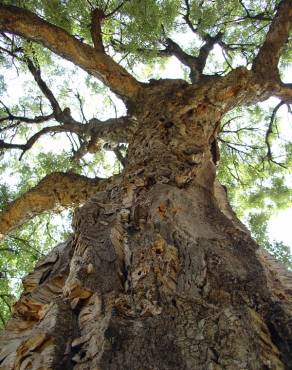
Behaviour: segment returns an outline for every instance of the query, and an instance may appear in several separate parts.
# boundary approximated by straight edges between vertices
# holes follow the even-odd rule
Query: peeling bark
[[[136,192],[131,208],[126,197],[123,204],[117,201],[117,189],[113,188],[92,198],[75,216],[74,224],[76,231],[74,240],[60,246],[49,255],[24,282],[25,292],[14,308],[14,318],[8,325],[7,332],[0,340],[2,349],[0,353],[1,369],[36,369],[43,368],[58,369],[65,364],[68,368],[81,369],[195,369],[288,369],[291,354],[285,333],[289,330],[287,311],[292,306],[287,297],[287,285],[279,278],[276,289],[269,284],[280,276],[272,265],[273,276],[271,281],[271,257],[268,264],[247,233],[239,231],[220,211],[208,191],[200,187],[180,188],[166,184],[156,184],[148,192]]]
[[[72,173],[67,173],[55,172],[48,175],[44,178],[33,188],[8,205],[6,209],[0,212],[0,236],[2,237],[10,231],[37,215],[44,212],[55,211],[66,208],[80,205],[86,201],[91,195],[105,188],[107,183],[111,181],[117,181],[117,177],[110,180],[95,178],[94,179]]]
[[[253,74],[240,71],[224,80],[208,82],[196,88],[195,100],[193,88],[182,81],[155,82],[135,109],[138,125],[129,147],[127,163],[121,181],[108,183],[75,212],[73,225],[75,230],[73,239],[54,250],[24,282],[25,290],[19,302],[15,305],[13,316],[0,340],[0,369],[58,369],[65,366],[70,369],[138,370],[153,369],[161,370],[222,369],[232,370],[289,369],[292,362],[291,333],[291,275],[280,268],[267,254],[260,251],[246,229],[236,218],[227,201],[225,192],[215,180],[216,169],[212,154],[212,144],[216,138],[221,116],[234,102],[241,103],[247,98],[238,92],[237,85],[242,83],[250,93],[255,88],[251,83]]]

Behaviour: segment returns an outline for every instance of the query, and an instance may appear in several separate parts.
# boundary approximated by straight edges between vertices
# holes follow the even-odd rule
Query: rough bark
[[[292,23],[292,15],[291,0],[282,0],[278,5],[276,14],[274,18],[267,34],[265,40],[256,57],[253,63],[253,69],[259,74],[270,77],[278,78],[278,65],[282,50],[288,40],[291,29]]]
[[[48,175],[40,181],[37,185],[8,205],[0,214],[0,239],[9,232],[35,216],[44,212],[57,211],[66,208],[80,205],[86,201],[93,194],[105,188],[107,183],[111,181],[118,181],[117,177],[113,178],[109,180],[97,178],[90,178],[72,173],[67,173],[55,172]]]
[[[139,124],[129,146],[128,159],[120,184],[111,183],[101,192],[96,193],[84,206],[76,211],[73,224],[75,229],[74,238],[58,247],[24,280],[25,290],[19,302],[15,305],[13,316],[0,340],[0,369],[43,369],[156,370],[227,369],[231,370],[290,369],[292,364],[291,276],[282,272],[268,255],[261,252],[246,230],[235,217],[220,186],[214,183],[216,170],[211,148],[215,140],[222,114],[234,104],[246,102],[255,89],[252,72],[238,71],[227,78],[203,83],[195,88],[182,81],[159,81],[151,85],[135,109],[135,115]],[[257,90],[259,98],[265,93]]]
[[[117,118],[112,118],[105,121],[101,121],[95,118],[91,119],[85,124],[73,120],[70,113],[62,111],[62,119],[63,123],[60,125],[49,126],[45,127],[30,137],[27,142],[22,144],[18,143],[11,143],[0,140],[0,149],[17,149],[22,151],[20,158],[24,155],[24,153],[33,147],[33,146],[40,138],[49,133],[62,133],[60,132],[74,133],[85,140],[83,148],[79,147],[79,150],[83,149],[83,155],[87,152],[95,152],[102,147],[104,143],[127,143],[132,136],[136,126],[136,120],[126,116]]]

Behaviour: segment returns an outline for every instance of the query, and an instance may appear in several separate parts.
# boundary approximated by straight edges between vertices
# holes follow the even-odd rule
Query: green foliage
[[[255,239],[259,244],[270,252],[276,259],[284,264],[288,268],[292,271],[292,257],[291,252],[289,246],[285,245],[282,241],[269,240],[267,230],[269,215],[264,212],[259,212],[257,213],[250,213],[247,222],[250,230],[252,234]]]
[[[33,269],[37,261],[51,250],[53,246],[64,240],[70,235],[70,212],[66,211],[59,215],[44,214],[35,218],[34,220],[28,222],[22,227],[8,236],[0,244],[0,329],[9,316],[12,304],[17,300],[22,290],[21,283],[22,278]]]
[[[292,269],[292,258],[289,247],[278,241],[270,241],[268,237],[268,222],[272,215],[291,206],[292,196],[292,189],[288,185],[291,174],[292,164],[291,160],[292,150],[291,144],[286,142],[287,128],[284,124],[285,120],[280,117],[274,124],[274,134],[270,141],[273,157],[278,163],[271,162],[267,156],[267,148],[265,140],[265,134],[270,123],[271,112],[272,108],[267,109],[259,105],[248,109],[238,108],[226,116],[222,124],[222,131],[220,135],[220,149],[221,157],[218,172],[219,178],[223,184],[227,186],[229,198],[234,209],[243,222],[247,224],[257,242],[265,248],[288,267]]]

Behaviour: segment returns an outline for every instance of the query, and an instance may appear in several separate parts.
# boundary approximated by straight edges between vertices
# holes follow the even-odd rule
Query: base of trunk
[[[0,340],[0,369],[55,369],[144,370],[239,369],[289,369],[291,362],[291,306],[288,283],[282,279],[282,272],[268,255],[258,250],[256,245],[236,220],[224,215],[210,192],[198,186],[181,189],[174,186],[157,184],[150,189],[137,189],[132,193],[121,194],[116,187],[94,197],[76,213],[74,223],[76,231],[73,239],[55,248],[24,281],[25,292],[14,308],[14,316]]]

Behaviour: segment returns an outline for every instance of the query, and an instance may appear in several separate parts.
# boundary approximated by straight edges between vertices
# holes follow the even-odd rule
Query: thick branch
[[[292,28],[292,4],[291,0],[282,0],[278,5],[276,14],[272,22],[268,32],[266,36],[265,40],[256,57],[253,64],[253,70],[257,73],[264,75],[269,75],[269,77],[278,77],[278,71],[277,67],[281,54],[283,48],[288,40],[289,34]]]
[[[105,17],[105,14],[101,9],[97,8],[92,11],[91,18],[91,29],[90,27],[92,39],[95,49],[101,52],[105,52],[102,39],[102,31],[101,26],[102,22]]]
[[[125,143],[129,142],[136,128],[137,121],[129,117],[121,117],[116,119],[110,119],[103,121],[93,118],[86,125],[70,119],[69,122],[61,125],[51,126],[45,127],[29,138],[27,142],[23,144],[13,143],[7,143],[0,139],[0,149],[17,149],[22,150],[21,159],[25,152],[32,148],[32,147],[40,137],[46,134],[51,133],[69,132],[74,133],[79,136],[90,138],[89,145],[85,145],[83,152],[83,156],[87,152],[93,152],[88,146],[95,147],[97,141],[101,139],[106,142]]]
[[[219,32],[218,34],[213,37],[209,35],[205,35],[204,38],[205,43],[200,49],[199,54],[197,58],[198,65],[201,72],[203,72],[204,67],[205,69],[206,62],[210,52],[213,48],[216,43],[220,42],[223,36],[223,33]]]
[[[166,39],[167,46],[166,49],[159,52],[161,56],[166,55],[173,55],[177,57],[183,64],[190,68],[190,78],[193,83],[198,82],[198,81],[202,75],[204,69],[206,64],[206,62],[210,52],[213,48],[216,43],[220,42],[223,36],[222,32],[217,34],[217,35],[213,37],[209,35],[205,35],[203,38],[206,43],[200,48],[199,53],[197,57],[190,55],[183,51],[181,47],[171,39],[169,38]]]
[[[15,228],[21,225],[35,216],[44,212],[54,211],[79,205],[83,203],[90,196],[105,189],[112,179],[101,179],[97,178],[93,179],[83,176],[71,173],[66,173],[56,172],[48,175],[37,185],[33,188],[8,205],[6,209],[0,213],[0,238]]]
[[[100,150],[104,143],[114,144],[116,148],[116,144],[125,143],[129,143],[137,127],[137,121],[129,117],[122,117],[117,119],[110,119],[106,121],[100,121],[96,119],[92,119],[86,124],[87,130],[86,136],[90,137],[90,141],[84,141],[80,147],[75,154],[74,157],[75,160],[79,160],[87,153],[94,153]],[[99,140],[101,139],[103,143]],[[126,163],[122,163],[123,165]]]
[[[104,141],[108,141],[116,143],[128,143],[131,139],[136,129],[137,125],[137,121],[130,117],[124,116],[126,117],[115,118],[104,121],[100,121],[94,118],[89,121],[86,125],[87,135],[91,137],[91,139],[103,139]]]
[[[53,25],[27,10],[12,6],[8,6],[0,5],[0,30],[21,36],[25,38],[39,43],[61,56],[79,66],[90,74],[96,77],[105,83],[114,92],[126,99],[135,99],[142,85],[122,67],[114,61],[111,57],[80,41],[61,28]]]
[[[292,104],[292,83],[283,83],[279,82],[276,87],[275,90],[274,96],[276,96],[280,99],[286,103]]]
[[[167,45],[166,50],[161,52],[166,54],[167,55],[173,55],[182,63],[186,66],[190,68],[190,78],[193,83],[197,82],[199,79],[202,72],[202,69],[201,69],[197,58],[188,54],[182,50],[180,46],[171,39],[167,37],[166,41]]]

